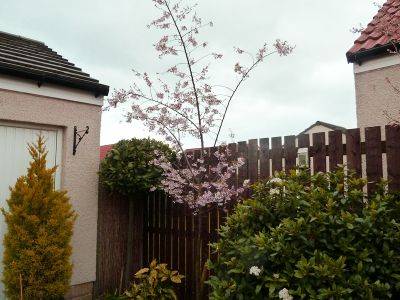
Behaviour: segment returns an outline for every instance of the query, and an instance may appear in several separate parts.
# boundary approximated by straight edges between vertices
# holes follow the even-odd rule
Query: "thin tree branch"
[[[180,29],[167,1],[168,0],[164,0],[164,2],[170,14],[173,21],[175,27],[181,40],[183,49],[184,49],[186,59],[189,70],[190,75],[194,93],[196,102],[197,113],[198,115],[199,131],[202,151],[201,152],[201,156],[203,159],[204,142],[204,138],[202,132],[202,124],[200,111],[199,100],[197,92],[197,90],[195,82],[191,65],[191,63],[188,52],[186,46],[186,44],[181,33]]]
[[[223,124],[225,120],[228,109],[232,100],[239,88],[245,80],[250,72],[262,61],[267,57],[277,52],[278,51],[274,51],[264,56],[260,59],[259,59],[255,62],[253,64],[242,77],[240,81],[238,82],[231,95],[225,108],[224,112],[218,131],[216,138],[214,142],[214,147],[216,146]]]

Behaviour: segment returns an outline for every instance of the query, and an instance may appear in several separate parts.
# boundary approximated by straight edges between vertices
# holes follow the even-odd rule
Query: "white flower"
[[[278,183],[278,184],[283,182],[284,181],[280,178],[276,177],[269,180],[270,183]]]
[[[280,193],[280,189],[278,188],[272,188],[274,189],[270,189],[270,194],[272,195],[276,195]]]
[[[277,273],[273,274],[273,276],[276,280],[277,279],[279,278],[279,274],[275,274]]]
[[[256,266],[252,266],[249,271],[249,274],[256,276],[259,276],[262,270],[258,267]]]
[[[293,298],[294,297],[290,296],[289,291],[285,288],[279,291],[279,299],[288,300],[293,300]]]
[[[248,179],[244,180],[243,185],[243,187],[248,187],[250,185],[250,181],[251,180]]]

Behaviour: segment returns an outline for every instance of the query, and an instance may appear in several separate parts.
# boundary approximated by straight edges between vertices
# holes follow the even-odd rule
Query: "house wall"
[[[102,99],[97,99],[97,104],[80,103],[75,100],[65,100],[19,92],[6,90],[4,84],[0,90],[0,121],[23,122],[31,124],[56,126],[63,129],[63,145],[61,171],[61,187],[67,191],[78,217],[75,225],[72,243],[73,249],[72,261],[74,266],[71,285],[76,285],[81,289],[86,286],[85,294],[88,292],[88,283],[95,281],[96,267],[97,206],[98,200],[98,175],[101,111]],[[73,140],[73,131],[74,125],[83,130],[86,126],[90,126],[90,133],[84,138],[79,146],[76,156],[72,156]],[[89,97],[89,93],[82,92],[82,98]],[[62,98],[62,92],[58,96]]]
[[[400,95],[387,81],[388,78],[395,86],[399,87],[400,77],[400,57],[397,56],[390,59],[386,58],[382,58],[369,61],[360,66],[354,64],[355,80],[356,101],[357,123],[358,127],[383,126],[388,124],[391,120],[384,114],[387,113],[391,118],[400,119]]]

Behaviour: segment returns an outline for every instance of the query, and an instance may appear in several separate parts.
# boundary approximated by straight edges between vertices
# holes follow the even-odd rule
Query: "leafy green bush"
[[[211,299],[294,299],[379,299],[400,298],[400,196],[385,193],[385,183],[380,185],[375,195],[366,198],[362,189],[366,182],[351,175],[346,177],[342,169],[334,173],[310,175],[305,171],[293,172],[289,175],[282,174],[267,182],[256,184],[253,198],[239,204],[220,231],[221,240],[212,247],[221,253],[217,261],[208,265],[214,274],[208,282],[212,287]]]
[[[46,162],[47,152],[45,148],[43,137],[39,136],[37,144],[29,146],[29,151],[32,157],[27,175],[19,177],[15,185],[11,190],[11,197],[7,199],[8,209],[1,208],[7,225],[7,231],[4,237],[3,278],[7,299],[22,299],[20,293],[24,299],[62,299],[64,295],[69,289],[72,270],[71,256],[72,248],[70,244],[73,231],[73,225],[76,217],[65,191],[58,191],[54,189],[54,175],[57,167],[46,169]]]
[[[125,292],[123,299],[154,299],[154,300],[178,299],[174,290],[174,285],[180,283],[184,276],[179,274],[177,271],[169,271],[166,264],[157,264],[157,260],[153,260],[148,268],[144,268],[140,270],[134,275],[137,282],[132,284],[129,290]]]
[[[161,179],[163,173],[162,169],[150,163],[155,157],[155,151],[163,153],[165,157],[172,159],[176,156],[169,146],[161,142],[151,139],[133,139],[129,140],[123,140],[114,145],[112,150],[107,155],[101,164],[100,171],[100,180],[104,187],[110,191],[125,195],[131,195],[138,192],[146,192],[154,186],[158,185]]]

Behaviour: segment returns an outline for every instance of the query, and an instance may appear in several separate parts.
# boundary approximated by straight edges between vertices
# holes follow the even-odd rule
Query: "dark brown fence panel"
[[[201,257],[200,267],[205,276],[209,275],[208,274],[206,266],[205,266],[207,261],[209,258],[209,245],[210,241],[209,220],[210,213],[209,212],[210,206],[208,206],[203,208],[200,216],[201,220]],[[203,291],[204,294],[208,294],[208,285],[204,284]]]
[[[175,203],[171,201],[172,209],[171,208],[172,220],[172,230],[171,234],[172,250],[172,269],[174,270],[178,270],[179,268],[179,244],[180,240],[179,223],[179,204]]]
[[[313,145],[314,149],[313,158],[313,165],[314,173],[321,172],[326,172],[326,156],[325,137],[325,133],[314,133],[313,136]]]
[[[389,185],[389,191],[400,191],[400,126],[386,126],[385,130],[386,132],[386,141],[387,163],[387,169]]]
[[[248,171],[249,179],[251,184],[257,182],[258,178],[258,141],[257,139],[253,139],[248,141]]]
[[[284,139],[284,151],[285,165],[285,169],[286,173],[288,173],[293,169],[297,166],[296,165],[297,152],[295,142],[296,144],[296,136],[285,136]]]
[[[159,262],[160,262],[160,194],[161,193],[157,192],[155,193],[154,202],[154,251],[153,257]]]
[[[173,219],[172,212],[172,202],[170,198],[166,196],[165,195],[166,203],[166,221],[165,242],[166,247],[165,245],[166,258],[165,263],[166,263],[170,266],[172,266],[172,243],[171,245],[172,239],[172,223]]]
[[[346,146],[347,166],[348,168],[353,171],[360,177],[362,176],[362,169],[361,150],[361,146],[360,129],[358,128],[356,129],[351,129],[347,130],[346,135]]]
[[[274,137],[271,139],[272,143],[272,154],[271,152],[272,160],[272,176],[276,172],[282,171],[282,138],[280,137]]]
[[[343,132],[339,130],[335,131],[333,131],[329,132],[329,137],[328,135],[329,141],[328,151],[329,159],[329,170],[333,172],[336,168],[337,170],[338,165],[343,165],[343,143],[342,138]]]
[[[155,193],[151,193],[149,201],[149,228],[150,226],[149,235],[149,253],[150,257],[149,261],[151,262],[154,258],[157,258],[154,250],[155,234],[155,209],[156,195]]]
[[[165,229],[166,223],[166,198],[165,194],[160,194],[159,198],[160,206],[160,262],[165,263],[169,262],[167,260],[166,241],[166,236],[165,232],[166,228]]]
[[[260,165],[260,179],[266,179],[270,177],[270,164],[269,145],[269,139],[267,138],[264,138],[260,139],[260,151],[259,155]]]
[[[123,197],[112,195],[99,188],[98,211],[98,233],[97,256],[97,271],[96,292],[99,296],[107,293],[111,293],[123,288],[123,278],[126,262],[127,237],[129,202]]]
[[[186,274],[185,272],[186,280],[186,294],[193,298],[194,292],[194,271],[195,273],[194,266],[195,261],[194,258],[194,249],[195,245],[194,234],[194,223],[193,225],[194,217],[191,211],[187,207],[185,212],[186,226],[186,267]]]
[[[199,215],[201,223],[201,233],[200,231],[201,237],[202,246],[201,253],[201,261],[200,266],[203,267],[209,257],[209,248],[208,250],[210,240],[209,225],[209,208],[208,206],[203,208],[200,211],[200,215]]]
[[[147,194],[147,196],[144,202],[143,220],[144,224],[143,223],[144,228],[143,233],[143,266],[148,266],[150,262],[151,257],[149,257],[149,201],[151,194]]]
[[[381,131],[380,127],[369,127],[365,129],[365,141],[366,163],[366,170],[368,182],[368,193],[370,194],[374,192],[377,182],[382,178],[383,174],[382,160],[381,137]]]
[[[178,204],[179,222],[179,266],[178,271],[182,274],[186,275],[183,286],[182,284],[180,288],[180,292],[181,298],[184,293],[185,295],[187,282],[190,281],[190,276],[187,272],[186,265],[186,246],[190,246],[189,245],[189,241],[186,237],[186,210],[184,205],[180,204],[179,206]],[[187,241],[187,245],[186,244]]]

